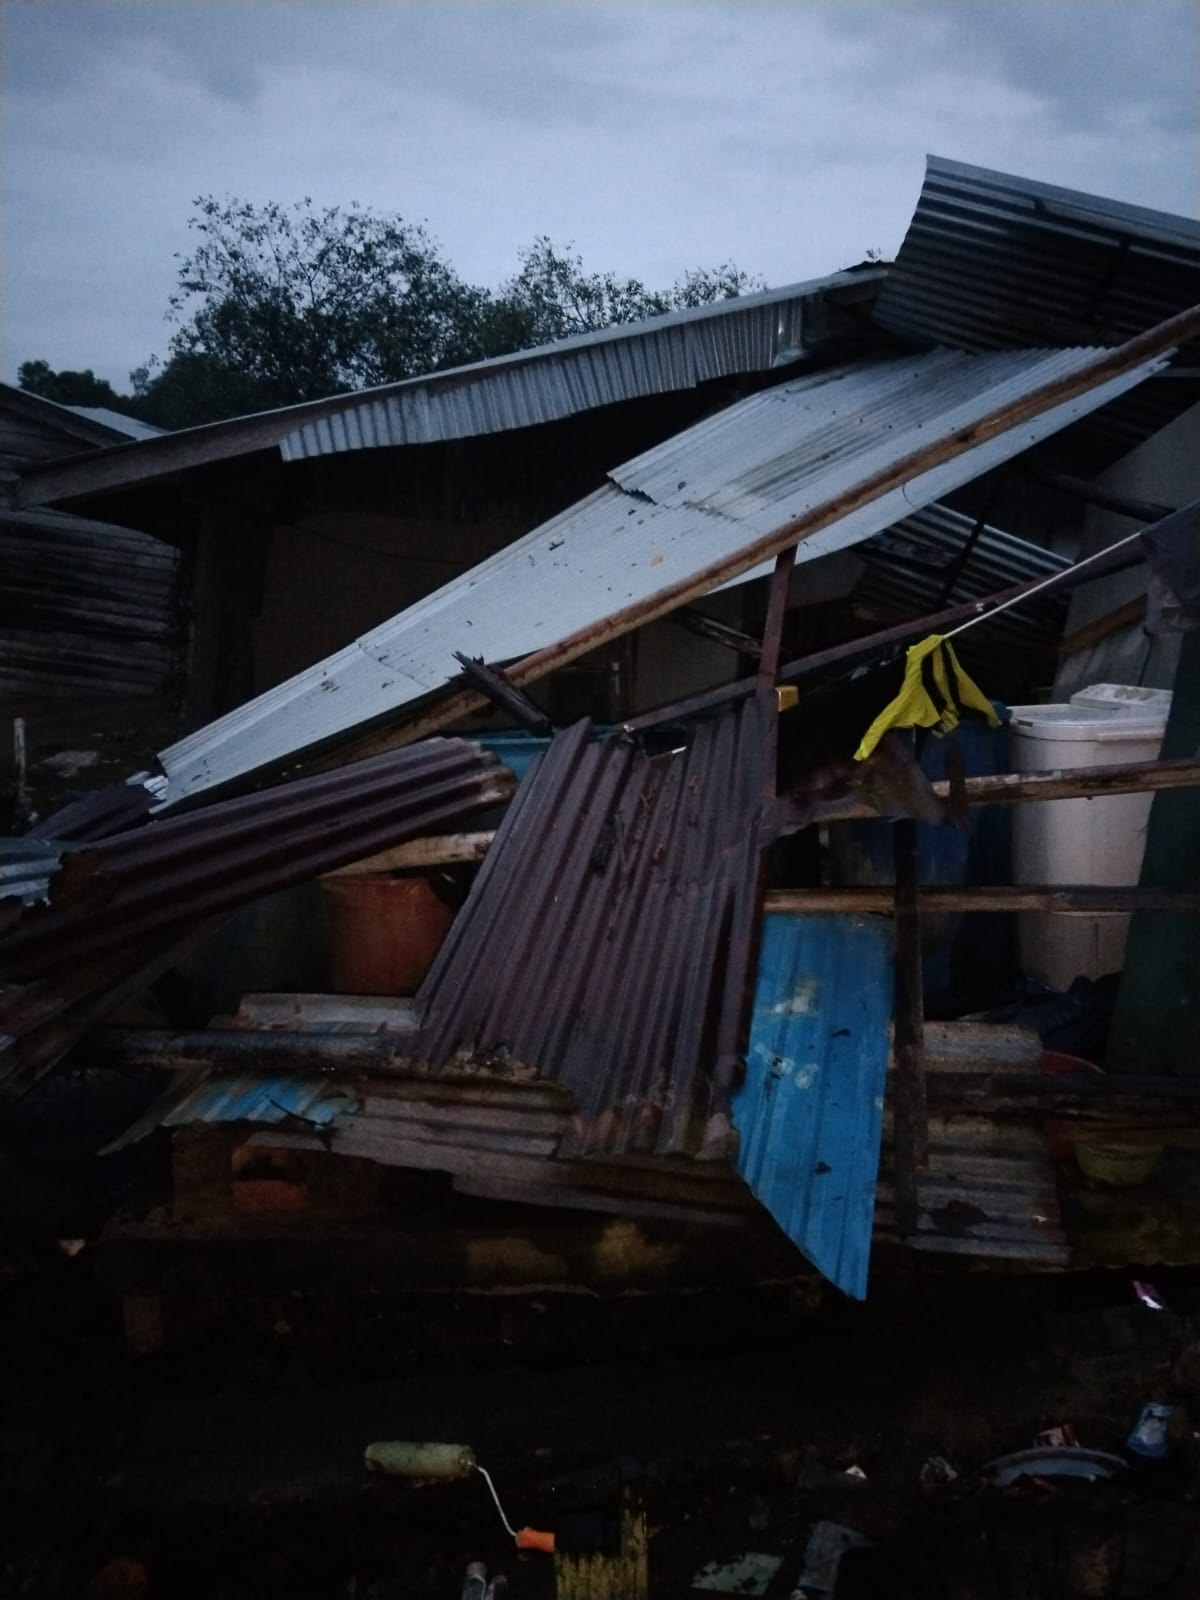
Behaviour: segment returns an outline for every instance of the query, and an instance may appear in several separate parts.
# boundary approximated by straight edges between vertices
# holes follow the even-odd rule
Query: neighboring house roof
[[[67,406],[78,415],[108,428],[131,439],[140,439],[156,437],[167,431],[162,428],[107,407]]]
[[[54,402],[6,383],[0,383],[0,466],[19,469],[119,443],[128,434],[99,416]]]
[[[512,675],[523,683],[732,579],[763,570],[762,561],[801,536],[797,559],[804,561],[865,540],[1054,433],[1159,370],[1166,360],[1084,349],[971,354],[943,351],[863,362],[843,369],[804,376],[741,401],[611,472],[604,487],[339,652],[160,753],[170,804],[238,780],[400,713],[458,678],[457,649],[495,663],[529,657]],[[986,422],[1016,403],[1025,413],[1019,425]],[[464,710],[450,700],[437,718]]]
[[[276,447],[288,461],[350,448],[467,438],[557,420],[614,402],[687,389],[714,378],[771,369],[798,359],[828,337],[831,301],[870,299],[887,269],[868,267],[632,323],[596,330],[525,351],[368,390],[335,396],[128,443],[73,466],[28,474],[19,491],[24,503],[41,503],[128,486],[197,465]]]

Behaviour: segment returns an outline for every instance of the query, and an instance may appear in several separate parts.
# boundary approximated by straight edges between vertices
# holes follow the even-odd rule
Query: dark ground
[[[363,1446],[387,1437],[467,1442],[493,1473],[513,1524],[563,1528],[571,1511],[613,1508],[618,1459],[640,1463],[650,1527],[651,1594],[687,1595],[697,1568],[755,1550],[784,1557],[768,1596],[790,1595],[815,1520],[846,1522],[877,1543],[844,1562],[836,1600],[1047,1600],[1057,1596],[1200,1597],[1200,1550],[1186,1551],[1200,1520],[1200,1493],[1189,1435],[1168,1464],[1131,1466],[1117,1482],[985,1489],[979,1471],[994,1456],[1028,1447],[1039,1429],[1070,1420],[1083,1444],[1118,1452],[1145,1400],[1186,1402],[1200,1419],[1200,1273],[1155,1275],[1168,1311],[1146,1309],[1123,1274],[1026,1276],[935,1267],[900,1252],[878,1263],[869,1302],[861,1307],[810,1284],[695,1296],[449,1295],[324,1300],[305,1292],[213,1296],[170,1314],[164,1353],[136,1358],[125,1349],[118,1302],[97,1283],[88,1251],[69,1261],[49,1248],[8,1255],[0,1308],[7,1352],[0,1444],[0,1596],[134,1595],[219,1600],[256,1596],[457,1597],[468,1559],[507,1573],[513,1600],[554,1593],[550,1557],[516,1557],[480,1479],[421,1487],[364,1473]],[[961,1476],[943,1485],[921,1485],[922,1464],[943,1456]]]

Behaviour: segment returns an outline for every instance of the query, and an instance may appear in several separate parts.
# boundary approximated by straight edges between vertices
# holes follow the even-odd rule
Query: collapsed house
[[[339,1229],[353,1216],[395,1233],[420,1188],[387,1188],[384,1172],[512,1208],[551,1208],[735,1238],[755,1270],[785,1271],[796,1246],[841,1290],[865,1296],[873,1238],[935,1253],[1055,1266],[1103,1257],[1107,1199],[1076,1185],[1064,1216],[1062,1149],[1171,1150],[1174,1215],[1196,1204],[1188,1110],[1197,1093],[1196,838],[1200,688],[1194,654],[1200,226],[934,158],[898,260],[361,394],[23,466],[5,525],[28,531],[68,517],[102,547],[114,526],[178,551],[192,640],[179,706],[191,729],[158,749],[153,774],[77,798],[4,846],[0,1067],[15,1116],[56,1075],[95,1068],[153,1073],[156,1094],[103,1143],[113,1161],[164,1127],[176,1140],[171,1216],[109,1224],[132,1303],[152,1293],[157,1245]],[[961,664],[991,700],[1019,705],[1108,682],[1174,694],[1161,756],[1012,775],[1000,741],[954,697],[924,721],[950,734],[915,751],[903,717],[861,761],[855,747],[894,695],[907,647],[962,629]],[[1132,922],[1104,1072],[1047,1078],[1042,1040],[1030,1029],[962,1019],[969,930],[1016,915]],[[1156,791],[1140,880],[1012,878],[1009,813]],[[426,972],[319,983],[317,878],[359,906],[350,941],[382,939],[381,889],[449,877]],[[149,1018],[143,995],[220,965],[218,1015]],[[987,820],[1003,842],[994,876],[970,881]],[[640,1282],[646,1253],[609,1271],[611,1283]],[[925,1018],[940,961],[944,1016]],[[541,1251],[538,1274],[571,1277]]]

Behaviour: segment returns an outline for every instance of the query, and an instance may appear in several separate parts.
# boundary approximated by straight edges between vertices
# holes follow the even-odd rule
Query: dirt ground
[[[269,1596],[457,1599],[469,1560],[505,1575],[512,1600],[555,1594],[553,1558],[516,1552],[479,1477],[426,1486],[366,1474],[362,1449],[374,1439],[466,1442],[492,1473],[511,1522],[558,1530],[561,1542],[610,1535],[621,1483],[645,1501],[652,1597],[693,1595],[696,1574],[753,1554],[725,1592],[793,1595],[815,1524],[833,1520],[869,1541],[841,1561],[835,1600],[1039,1600],[1091,1596],[1193,1600],[1200,1595],[1200,1490],[1190,1423],[1164,1462],[1129,1462],[1112,1482],[1029,1478],[1008,1489],[989,1488],[982,1470],[993,1458],[1031,1446],[1038,1431],[1069,1421],[1083,1446],[1120,1453],[1144,1402],[1174,1401],[1200,1419],[1200,1272],[1155,1275],[1164,1311],[1140,1303],[1126,1274],[1029,1275],[930,1265],[902,1253],[877,1265],[869,1302],[857,1306],[810,1280],[720,1295],[337,1295],[208,1291],[192,1305],[173,1306],[162,1353],[137,1357],[126,1348],[118,1300],[98,1282],[86,1250],[71,1260],[50,1247],[9,1252],[4,1263],[5,1394],[0,1433],[0,1596],[140,1596],[216,1600]]]

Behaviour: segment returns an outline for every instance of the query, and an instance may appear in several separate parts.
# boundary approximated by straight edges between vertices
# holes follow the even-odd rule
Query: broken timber
[[[1017,886],[943,886],[918,891],[919,910],[930,914],[988,912],[1050,912],[1090,916],[1148,911],[1184,914],[1200,914],[1200,892],[1165,890],[1132,886]],[[885,887],[864,886],[775,891],[767,895],[766,910],[793,913],[891,913],[894,908],[892,891]]]
[[[923,996],[916,822],[906,818],[893,824],[895,943],[894,1046],[895,1069],[894,1106],[895,1123],[894,1196],[896,1226],[903,1237],[916,1233],[919,1207],[918,1168],[928,1164],[928,1124],[926,1094]]]
[[[535,735],[548,736],[554,731],[551,721],[527,695],[510,681],[502,669],[491,666],[481,659],[472,658],[456,650],[454,656],[461,666],[466,678],[495,704],[510,715],[522,726]]]
[[[1200,760],[1189,758],[1024,774],[1014,773],[967,778],[963,784],[967,805],[1008,804],[1200,787]],[[417,840],[347,869],[360,872],[404,869],[482,860],[495,834],[486,832]],[[867,820],[879,815],[868,806],[850,797],[829,804],[826,810],[812,819],[816,822]],[[934,782],[931,789],[940,799],[951,799],[949,781]],[[1042,909],[1038,907],[1003,907],[995,905],[978,909]],[[961,892],[937,890],[936,894]],[[935,909],[952,909],[947,904]],[[1131,906],[1124,909],[1148,909]]]

